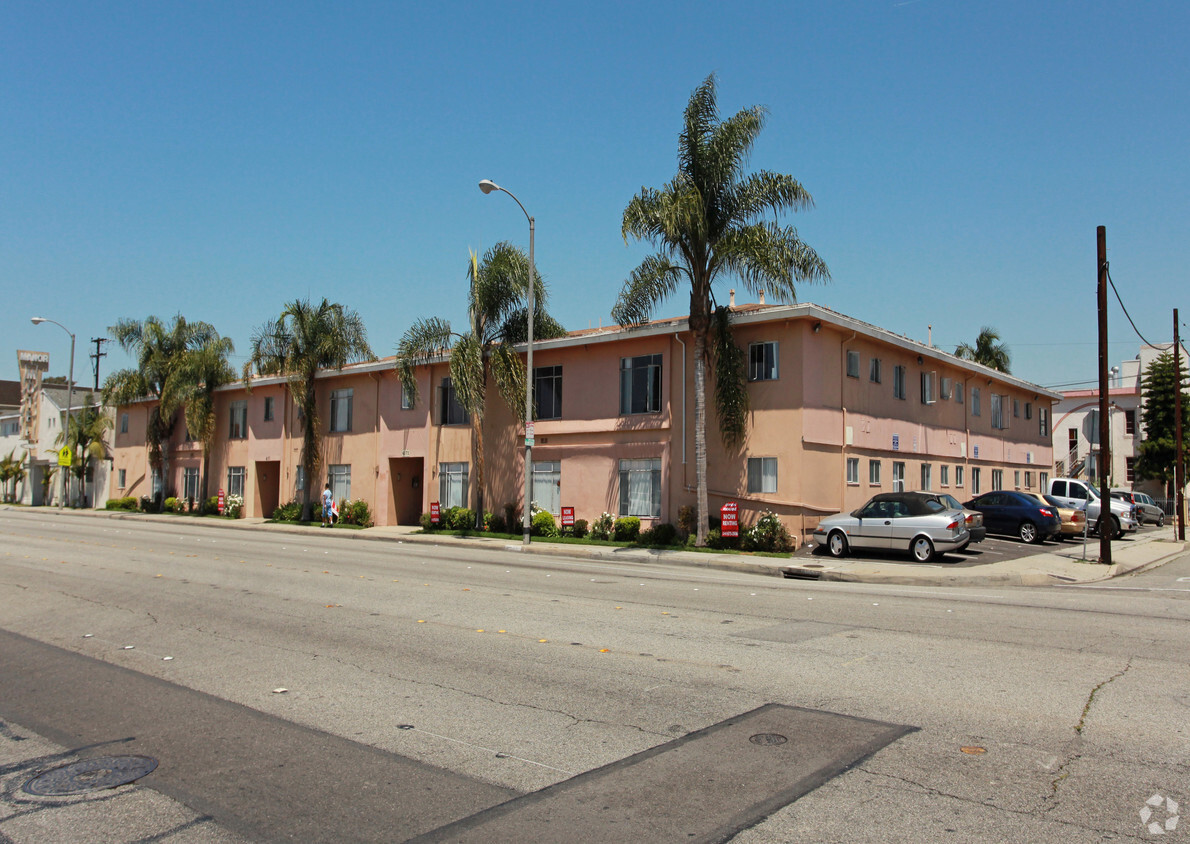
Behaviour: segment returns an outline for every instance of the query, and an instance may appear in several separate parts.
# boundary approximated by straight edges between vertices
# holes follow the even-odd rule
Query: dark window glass
[[[620,414],[634,414],[659,412],[661,408],[661,375],[662,355],[656,354],[621,359],[620,384]]]
[[[562,365],[546,367],[538,367],[534,369],[535,381],[534,389],[535,411],[537,419],[556,419],[561,418],[562,397]]]
[[[443,378],[440,392],[441,403],[440,410],[440,424],[447,425],[461,425],[470,423],[470,417],[458,400],[457,395],[450,378]]]

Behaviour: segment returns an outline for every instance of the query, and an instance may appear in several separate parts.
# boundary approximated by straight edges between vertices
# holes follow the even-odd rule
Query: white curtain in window
[[[660,458],[650,459],[620,460],[620,515],[655,517],[660,515]]]
[[[556,516],[560,515],[560,461],[534,461],[533,467],[531,500],[540,508]]]

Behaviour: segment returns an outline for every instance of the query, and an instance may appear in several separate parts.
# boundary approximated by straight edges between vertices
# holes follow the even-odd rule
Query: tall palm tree
[[[300,459],[305,475],[306,504],[311,504],[318,493],[316,481],[321,460],[321,429],[317,414],[317,398],[315,378],[319,369],[332,368],[340,370],[350,362],[369,359],[375,357],[367,342],[364,322],[358,313],[324,298],[318,306],[312,306],[309,300],[296,300],[285,305],[278,318],[261,326],[253,333],[251,356],[242,369],[244,379],[249,385],[253,370],[261,376],[286,375],[289,394],[302,413],[303,439]]]
[[[448,321],[440,318],[421,319],[411,326],[398,344],[395,366],[404,389],[416,402],[419,396],[414,369],[449,349],[451,382],[459,403],[470,416],[472,459],[475,470],[474,505],[476,529],[482,528],[484,508],[484,467],[483,422],[488,387],[493,378],[499,392],[515,415],[524,402],[524,367],[513,345],[528,339],[527,310],[523,304],[528,291],[529,263],[522,250],[504,241],[489,249],[481,262],[477,253],[471,253],[468,269],[468,328],[464,333],[453,332]],[[545,312],[546,288],[539,273],[534,276],[534,298],[542,310],[534,315],[534,340],[565,335],[565,330]]]
[[[66,445],[71,449],[71,453],[81,455],[79,462],[72,470],[79,488],[82,492],[83,506],[87,506],[85,480],[87,468],[94,461],[105,459],[110,456],[106,440],[106,432],[113,428],[113,420],[95,404],[93,394],[87,392],[81,412],[69,416],[67,432],[60,431],[55,439],[55,445],[59,447]]]
[[[168,448],[161,448],[172,434],[178,413],[190,393],[190,370],[185,366],[187,355],[218,339],[219,335],[211,325],[205,322],[189,322],[179,313],[168,326],[153,315],[142,321],[123,319],[110,328],[109,332],[122,348],[136,359],[136,368],[123,369],[113,373],[105,380],[102,391],[104,405],[126,405],[145,398],[157,399],[149,414],[147,434],[150,451],[150,465],[159,472],[162,479],[162,493],[157,502],[158,508],[169,493]]]
[[[215,336],[187,357],[185,381],[188,387],[188,394],[185,399],[185,422],[190,435],[201,442],[203,449],[202,476],[200,484],[200,502],[205,502],[208,492],[210,448],[216,432],[214,393],[220,387],[234,380],[236,374],[226,358],[234,352],[234,344],[230,338]]]
[[[24,480],[25,475],[24,460],[24,454],[19,458],[15,457],[15,448],[4,457],[0,459],[0,483],[2,487],[5,501],[14,502],[17,484]]]
[[[622,325],[640,325],[649,319],[654,307],[689,283],[689,328],[693,336],[695,417],[694,427],[698,517],[697,545],[705,545],[708,525],[706,430],[706,365],[712,363],[715,369],[715,398],[723,440],[728,447],[739,446],[747,430],[746,360],[731,336],[731,314],[727,307],[718,307],[712,285],[723,276],[735,276],[756,296],[765,291],[778,301],[796,301],[795,282],[829,281],[829,269],[815,251],[800,239],[795,228],[778,224],[780,213],[813,207],[812,196],[791,176],[767,171],[745,174],[743,168],[768,113],[762,106],[752,106],[721,122],[716,104],[716,81],[713,73],[694,91],[686,107],[678,154],[678,174],[661,189],[642,188],[623,212],[622,237],[648,241],[658,250],[635,269],[626,281],[611,315]]]
[[[1006,345],[999,342],[1001,338],[997,331],[990,327],[985,326],[981,329],[974,346],[964,343],[958,345],[955,350],[955,355],[960,358],[978,363],[1006,374],[1010,374],[1010,354]]]

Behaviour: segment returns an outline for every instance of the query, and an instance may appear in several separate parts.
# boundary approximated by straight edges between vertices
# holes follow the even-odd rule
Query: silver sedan
[[[962,548],[971,540],[963,512],[952,508],[936,494],[917,492],[896,492],[876,495],[860,508],[850,514],[839,514],[822,519],[813,534],[818,546],[823,547],[834,557],[846,556],[852,550],[906,550],[919,562],[928,562],[940,554]]]

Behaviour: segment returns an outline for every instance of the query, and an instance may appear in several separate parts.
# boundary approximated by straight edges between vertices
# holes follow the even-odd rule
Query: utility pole
[[[101,351],[102,344],[108,342],[108,338],[92,338],[91,342],[95,344],[96,352],[90,355],[93,360],[94,382],[94,391],[99,392],[99,381],[100,359],[108,354]]]
[[[1097,290],[1098,322],[1099,392],[1099,431],[1100,449],[1099,453],[1100,507],[1098,530],[1100,545],[1100,563],[1111,566],[1111,537],[1114,532],[1110,502],[1111,502],[1107,468],[1111,463],[1108,397],[1109,393],[1108,368],[1107,273],[1106,232],[1104,226],[1098,226],[1097,232],[1098,285]]]
[[[1174,475],[1176,491],[1175,496],[1177,535],[1179,541],[1185,541],[1185,504],[1184,499],[1185,475],[1183,441],[1181,396],[1182,388],[1180,363],[1181,349],[1179,334],[1178,309],[1174,308],[1173,312],[1174,326],[1175,398],[1175,468]]]

